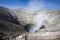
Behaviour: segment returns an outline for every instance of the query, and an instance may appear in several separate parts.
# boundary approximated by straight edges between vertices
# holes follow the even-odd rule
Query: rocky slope
[[[17,16],[13,13],[15,12],[13,12],[7,8],[0,6],[0,40],[12,40],[13,38],[11,37],[14,37],[18,35],[22,34],[26,32],[22,26],[20,26],[19,21],[18,23]]]
[[[17,24],[19,24],[18,20],[17,22],[17,17],[16,16],[12,11],[7,8],[0,6],[0,19],[3,20],[10,22]]]

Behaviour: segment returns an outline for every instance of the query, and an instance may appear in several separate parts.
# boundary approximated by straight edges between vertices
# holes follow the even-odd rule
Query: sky
[[[20,8],[25,8],[29,10],[35,10],[33,11],[38,10],[46,9],[49,10],[60,10],[60,0],[0,0],[0,6],[2,6],[13,9]]]

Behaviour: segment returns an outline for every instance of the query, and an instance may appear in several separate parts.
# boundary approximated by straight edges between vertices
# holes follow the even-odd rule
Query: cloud
[[[44,4],[43,1],[44,0],[32,0],[28,2],[27,9],[34,11],[41,9],[43,9]]]

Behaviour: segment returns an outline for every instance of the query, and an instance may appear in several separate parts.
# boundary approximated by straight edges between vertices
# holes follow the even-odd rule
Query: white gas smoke
[[[43,24],[45,21],[46,20],[48,19],[48,15],[43,13],[37,13],[39,14],[35,15],[32,22],[34,23],[31,23],[35,25],[36,26],[32,26],[30,30],[30,32],[34,32],[38,30]]]
[[[43,0],[32,0],[28,2],[27,9],[32,10],[30,11],[34,11],[38,10],[43,9],[43,3],[44,5]]]

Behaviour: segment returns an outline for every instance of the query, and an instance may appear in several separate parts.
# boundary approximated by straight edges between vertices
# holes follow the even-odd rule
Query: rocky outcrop
[[[25,33],[27,32],[23,29],[25,28],[23,28],[19,25],[9,22],[1,20],[0,21],[0,40],[15,40],[16,37]]]

